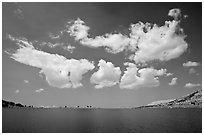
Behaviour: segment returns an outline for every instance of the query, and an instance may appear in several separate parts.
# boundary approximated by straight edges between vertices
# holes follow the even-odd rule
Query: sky
[[[43,106],[64,106],[73,107],[77,106],[84,107],[88,105],[95,107],[107,108],[128,107],[134,107],[148,104],[154,101],[172,99],[180,97],[202,88],[202,3],[129,3],[68,3],[3,3],[2,5],[2,97],[3,99],[21,103],[26,105]]]

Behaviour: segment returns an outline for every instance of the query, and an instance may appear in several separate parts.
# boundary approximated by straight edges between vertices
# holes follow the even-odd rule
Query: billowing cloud
[[[94,38],[87,38],[83,40],[81,40],[81,43],[88,46],[93,47],[100,47],[105,46],[107,51],[113,53],[118,53],[128,48],[129,42],[129,40],[127,36],[120,34],[122,33],[119,33],[115,34],[106,34],[103,36],[98,36]]]
[[[93,74],[90,79],[90,81],[91,83],[96,84],[95,88],[112,87],[110,86],[116,85],[119,81],[121,73],[120,67],[115,67],[111,62],[107,62],[102,59],[101,59],[98,64],[99,68],[99,70],[97,72],[93,73]]]
[[[39,93],[45,90],[42,88],[35,90],[35,92]]]
[[[28,80],[24,80],[24,83],[29,83],[29,81]]]
[[[172,86],[177,84],[177,82],[178,78],[176,77],[174,78],[172,78],[171,82],[168,84]]]
[[[71,87],[76,88],[83,85],[79,82],[82,80],[82,75],[91,70],[94,68],[94,64],[85,59],[75,60],[77,59],[67,59],[63,56],[56,54],[52,54],[45,52],[37,50],[36,50],[32,44],[25,40],[19,39],[13,37],[11,40],[13,39],[19,47],[15,53],[11,53],[7,52],[9,54],[10,54],[13,59],[21,63],[31,66],[36,67],[41,69],[40,73],[44,73],[46,77],[47,82],[51,85],[50,86],[61,88],[69,88]]]
[[[185,63],[183,63],[184,68],[185,67],[193,67],[200,66],[200,63],[196,62],[189,61]]]
[[[87,26],[86,26],[84,21],[83,21],[79,18],[73,22],[75,23],[69,27],[69,25],[67,25],[68,31],[71,35],[75,37],[75,40],[81,40],[85,38],[87,38],[89,29],[91,29]],[[70,23],[72,22],[68,22],[68,24]]]
[[[176,20],[179,20],[181,16],[181,10],[177,8],[173,9],[171,9],[168,14],[168,15],[172,17]],[[185,14],[185,16],[186,16],[186,15]]]
[[[146,62],[155,60],[164,61],[168,61],[172,59],[174,59],[178,57],[185,52],[188,46],[186,42],[184,40],[185,36],[182,31],[182,30],[179,26],[179,22],[178,22],[174,20],[172,21],[166,21],[164,26],[158,27],[160,26],[155,25],[151,26],[151,25],[147,23],[145,24],[138,24],[132,25],[131,31],[131,36],[132,38],[137,39],[138,45],[137,44],[138,49],[135,53],[133,57],[132,57],[135,62]]]
[[[94,38],[89,38],[89,33],[88,33],[90,28],[84,24],[86,23],[79,18],[77,20],[73,21],[73,23],[70,27],[68,24],[67,29],[68,27],[68,33],[70,33],[70,35],[75,37],[75,40],[79,40],[81,43],[82,44],[91,47],[103,47],[101,46],[107,47],[106,49],[110,52],[117,53],[123,51],[127,45],[128,45],[129,41],[128,37],[121,34],[120,33],[116,34],[106,34],[102,36],[97,36]]]
[[[125,63],[126,66],[128,66],[126,72],[125,70],[124,74],[121,78],[120,84],[120,88],[133,89],[137,89],[143,87],[156,87],[160,84],[158,76],[161,76],[166,74],[166,69],[163,69],[157,70],[153,68],[146,68],[138,69],[136,65],[132,63]]]
[[[89,35],[89,31],[90,27],[86,26],[85,22],[78,18],[77,20],[68,23],[67,28],[67,32],[82,44],[91,47],[104,47],[109,52],[114,53],[118,53],[125,50],[136,52],[129,58],[135,60],[136,63],[142,62],[142,63],[155,60],[166,61],[177,58],[178,57],[185,52],[188,46],[184,39],[186,37],[184,34],[183,29],[179,27],[180,21],[177,19],[180,14],[180,10],[174,9],[175,10],[170,10],[169,15],[175,18],[173,21],[166,21],[164,26],[159,26],[155,24],[146,23],[138,22],[140,23],[131,24],[129,29],[130,31],[129,35],[125,35],[120,33],[108,33],[104,35],[91,38]]]
[[[198,84],[189,83],[185,84],[186,89],[187,88],[191,88],[201,86],[201,84],[197,83]]]

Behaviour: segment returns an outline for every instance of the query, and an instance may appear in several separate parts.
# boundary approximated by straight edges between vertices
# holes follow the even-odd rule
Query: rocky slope
[[[198,90],[192,93],[177,99],[173,99],[157,101],[151,103],[145,106],[138,107],[141,108],[202,108],[202,90]]]

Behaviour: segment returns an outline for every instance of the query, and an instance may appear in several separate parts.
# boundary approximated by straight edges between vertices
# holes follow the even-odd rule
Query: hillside
[[[23,107],[25,106],[19,103],[15,103],[10,101],[2,100],[2,107],[6,107],[10,108],[17,107]]]
[[[141,108],[202,108],[202,90],[198,90],[192,93],[177,99],[162,100],[153,102],[145,106],[138,107]]]

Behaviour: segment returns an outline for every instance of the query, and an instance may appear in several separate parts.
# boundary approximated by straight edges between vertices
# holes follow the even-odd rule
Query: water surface
[[[21,108],[16,109],[12,108],[3,108],[2,113],[2,132],[5,133],[9,132],[12,133],[23,132],[27,132],[44,133],[42,132],[51,133],[85,133],[89,132],[100,133],[121,133],[125,132],[142,133],[146,132],[147,133],[168,133],[189,132],[193,133],[198,132],[202,132],[202,109],[157,109],[153,108],[143,109],[67,109],[57,108],[53,109]]]

